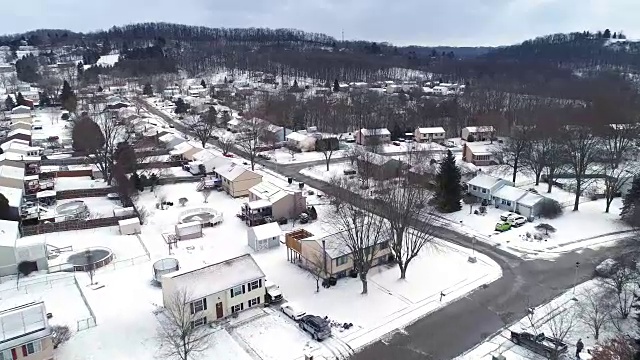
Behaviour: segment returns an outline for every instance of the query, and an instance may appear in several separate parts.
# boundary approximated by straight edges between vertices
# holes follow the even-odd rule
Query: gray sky
[[[640,10],[640,1],[636,0],[337,0],[120,0],[36,0],[26,5],[19,1],[12,0],[3,5],[0,33],[14,33],[41,28],[64,28],[76,31],[88,31],[139,22],[159,21],[216,27],[248,27],[295,28],[307,31],[324,33],[339,38],[343,28],[346,39],[361,39],[399,44],[471,46],[512,44],[540,35],[578,30],[610,28],[612,32],[622,30],[631,38],[640,33],[640,23],[635,19]]]

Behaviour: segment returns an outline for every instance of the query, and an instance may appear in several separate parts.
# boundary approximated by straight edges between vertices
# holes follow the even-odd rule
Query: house
[[[47,314],[44,302],[30,302],[21,304],[17,306],[6,307],[0,310],[0,359],[15,360],[19,359],[30,360],[54,360],[54,352],[52,338],[53,334],[52,329],[49,325]]]
[[[439,142],[444,140],[446,135],[444,128],[440,127],[428,127],[424,128],[417,128],[414,133],[414,140],[417,142]]]
[[[213,173],[215,169],[231,166],[230,165],[234,163],[228,159],[224,157],[216,155],[209,150],[204,149],[192,155],[194,161],[198,161],[204,165],[207,173]]]
[[[172,158],[184,159],[187,160],[193,160],[193,156],[198,152],[202,151],[202,148],[193,146],[187,142],[182,142],[174,147],[169,153]]]
[[[360,145],[375,145],[387,143],[391,141],[391,134],[388,129],[384,128],[379,128],[377,129],[361,129],[356,132],[356,143]]]
[[[313,151],[315,148],[316,137],[310,136],[305,130],[301,130],[297,132],[293,132],[286,136],[287,147],[303,151]]]
[[[513,183],[506,180],[494,177],[489,175],[483,174],[479,174],[476,176],[467,183],[467,191],[472,195],[483,200],[489,201],[493,201],[493,195],[497,190],[506,185],[510,185],[513,186]]]
[[[0,220],[0,259],[0,276],[13,275],[18,274],[18,265],[22,263],[25,270],[32,271],[48,270],[48,264],[45,238],[29,238],[21,239],[19,233],[19,223],[16,221]]]
[[[29,142],[24,140],[17,139],[14,139],[7,141],[0,144],[0,148],[4,151],[2,152],[7,152],[13,143],[21,144],[27,146],[29,146]]]
[[[20,220],[20,210],[22,205],[23,199],[23,189],[10,187],[0,186],[0,192],[8,201],[9,205],[9,209],[7,214],[0,214],[0,219],[5,220],[9,220],[16,221]]]
[[[303,229],[299,229],[285,235],[285,242],[288,252],[288,260],[298,264],[309,269],[314,268],[320,269],[323,278],[332,277],[339,278],[347,276],[348,272],[354,268],[353,258],[352,254],[343,239],[341,233],[337,233],[324,236],[316,236]],[[380,241],[376,244],[370,247],[375,250],[372,261],[372,266],[382,265],[388,263],[390,251],[388,241]]]
[[[528,192],[525,190],[508,185],[506,185],[499,188],[492,193],[494,207],[513,212],[516,212],[517,208],[518,201],[525,196]]]
[[[31,130],[19,129],[14,129],[9,132],[3,142],[5,142],[16,139],[25,141],[26,142],[30,144],[31,142]]]
[[[249,201],[266,200],[270,202],[271,206],[271,216],[275,219],[285,218],[288,219],[295,219],[307,208],[306,199],[300,189],[280,186],[268,181],[263,181],[249,189]]]
[[[498,163],[497,162],[494,156],[496,151],[494,145],[488,144],[474,143],[470,143],[468,142],[463,145],[462,158],[463,161],[479,166],[483,166],[490,165]]]
[[[222,179],[222,186],[229,195],[233,197],[237,197],[248,196],[250,188],[258,184],[262,181],[262,176],[241,166],[234,163],[214,169],[213,172],[218,178]]]
[[[267,137],[277,143],[284,142],[289,134],[293,133],[293,130],[279,126],[270,124],[265,127],[264,131],[266,136]]]
[[[394,158],[373,153],[368,152],[359,156],[356,160],[359,174],[365,178],[372,178],[378,180],[386,180],[398,177],[402,175],[403,171],[408,169],[408,165],[399,160]]]
[[[42,154],[43,150],[41,147],[36,147],[27,145],[24,140],[15,139],[11,140],[11,144],[4,150],[7,153],[13,153],[19,155],[23,157],[29,157],[40,158]]]
[[[234,132],[238,132],[242,131],[245,126],[244,122],[239,118],[235,118],[227,122],[227,129],[230,131]]]
[[[248,244],[255,252],[280,246],[280,239],[282,236],[282,230],[277,222],[272,222],[252,227],[249,227],[247,231]]]
[[[461,134],[462,139],[466,141],[489,141],[494,137],[495,133],[495,128],[492,126],[470,126],[462,129]]]
[[[33,118],[31,114],[31,113],[26,114],[24,113],[19,113],[17,114],[11,114],[9,117],[12,123],[15,122],[19,121],[31,123],[33,122]]]
[[[265,275],[251,255],[247,254],[220,262],[193,269],[182,269],[162,276],[162,290],[164,306],[171,307],[173,295],[180,292],[188,294],[189,302],[184,305],[189,307],[191,315],[193,315],[192,326],[201,326],[237,313],[249,308],[263,304],[266,293],[265,286]]]
[[[243,204],[241,208],[241,215],[247,226],[251,227],[264,224],[268,222],[268,219],[273,219],[272,208],[272,203],[268,200],[259,199],[261,200],[250,201]]]
[[[12,123],[10,126],[10,130],[15,130],[20,129],[24,130],[29,131],[32,129],[32,125],[30,122],[20,121],[22,120],[13,122]]]
[[[386,87],[386,92],[389,94],[400,93],[402,90],[403,92],[403,87],[400,85],[391,84]]]
[[[31,115],[31,113],[32,109],[30,107],[22,105],[16,107],[11,110],[11,114],[27,114]]]
[[[530,192],[526,192],[528,193],[517,201],[516,212],[527,218],[534,218],[539,214],[546,197]]]
[[[166,149],[172,149],[176,147],[178,145],[187,141],[187,140],[183,138],[170,133],[163,135],[158,138],[159,141],[165,144]]]
[[[18,168],[6,165],[2,165],[0,168],[0,186],[4,186],[24,190],[24,168]]]

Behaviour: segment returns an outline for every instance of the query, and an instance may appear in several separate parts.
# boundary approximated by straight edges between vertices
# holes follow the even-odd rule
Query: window
[[[483,193],[487,193],[487,190],[486,189],[482,189],[481,192]]]
[[[348,255],[343,255],[345,256],[338,257],[336,260],[336,265],[339,266],[346,264],[348,260]]]
[[[231,312],[234,313],[238,312],[242,310],[243,310],[243,303],[241,303],[236,305],[235,305],[231,307]]]
[[[41,342],[39,341],[33,341],[35,342],[28,343],[22,347],[26,347],[26,353],[29,354],[33,354],[41,351]]]
[[[12,353],[10,349],[8,349],[0,352],[0,360],[12,360],[13,358]]]
[[[240,285],[242,286],[237,286],[231,289],[231,297],[237,296],[243,294],[245,291],[244,285]]]
[[[386,241],[382,242],[379,245],[379,249],[382,249],[380,250],[388,248],[388,242]]]
[[[202,299],[196,300],[192,302],[191,303],[191,314],[194,314],[207,309],[206,299],[204,298]]]
[[[204,318],[201,318],[191,322],[192,329],[206,324],[207,322],[206,317],[202,317]]]
[[[261,285],[262,280],[261,279],[253,281],[248,284],[248,291],[251,291],[255,289],[260,288],[262,284]]]
[[[477,187],[476,186],[472,186],[472,189],[475,191],[477,191]]]
[[[257,297],[257,298],[249,300],[248,302],[248,306],[249,308],[260,304],[260,297]]]

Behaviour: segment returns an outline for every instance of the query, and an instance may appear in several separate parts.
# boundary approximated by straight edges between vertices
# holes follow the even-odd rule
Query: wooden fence
[[[26,236],[56,232],[65,231],[91,229],[118,225],[118,221],[134,217],[135,216],[124,216],[120,217],[113,217],[84,220],[73,220],[41,224],[21,227],[21,232],[22,236]]]
[[[78,189],[58,191],[56,194],[56,198],[59,200],[79,198],[90,197],[98,197],[105,196],[110,193],[117,192],[114,187],[108,187],[106,188],[98,188],[82,189]]]

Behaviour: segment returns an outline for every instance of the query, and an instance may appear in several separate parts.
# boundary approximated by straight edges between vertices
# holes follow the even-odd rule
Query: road
[[[624,245],[593,250],[588,249],[563,255],[551,261],[545,260],[523,260],[499,248],[477,241],[475,248],[498,263],[503,271],[503,276],[485,288],[481,288],[437,311],[425,316],[388,339],[375,342],[351,358],[355,360],[386,360],[451,359],[471,348],[493,333],[524,317],[529,307],[536,307],[545,303],[575,285],[576,281],[576,262],[580,263],[577,274],[577,281],[581,282],[591,278],[595,267],[602,260],[624,251]],[[322,181],[300,174],[299,171],[311,164],[276,164],[260,159],[260,164],[269,169],[302,182],[329,195],[337,195],[342,190]],[[467,247],[471,246],[472,238],[443,227],[437,227],[435,235],[450,242]],[[170,123],[174,123],[172,119],[150,107],[151,112],[162,117]],[[236,149],[235,153],[240,156],[247,155]],[[174,124],[179,130],[184,131],[184,127]]]

